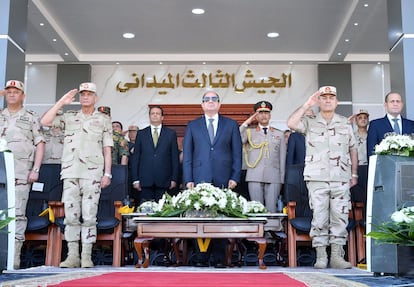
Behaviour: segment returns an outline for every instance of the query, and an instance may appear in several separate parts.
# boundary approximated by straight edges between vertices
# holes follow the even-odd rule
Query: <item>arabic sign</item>
[[[225,73],[220,69],[217,70],[215,74],[211,73],[202,73],[198,78],[192,69],[190,69],[183,77],[177,72],[174,76],[172,73],[168,72],[166,77],[156,79],[158,78],[154,75],[148,79],[144,73],[140,76],[136,73],[131,73],[132,81],[125,82],[119,81],[116,86],[116,90],[121,93],[124,93],[132,89],[145,88],[150,88],[163,89],[158,91],[159,94],[168,94],[168,89],[183,88],[210,88],[214,89],[221,88],[232,88],[237,93],[244,93],[248,89],[257,89],[257,94],[264,94],[268,92],[275,93],[277,88],[290,88],[292,84],[292,78],[291,74],[282,73],[280,78],[272,77],[274,76],[262,77],[257,80],[250,69],[245,72],[244,79],[241,83],[236,80],[235,73]]]

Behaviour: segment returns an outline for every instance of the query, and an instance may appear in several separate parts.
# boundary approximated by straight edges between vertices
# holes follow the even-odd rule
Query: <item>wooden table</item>
[[[227,238],[229,239],[244,238],[248,240],[257,242],[259,246],[259,252],[258,257],[260,269],[266,269],[263,258],[266,247],[266,240],[264,237],[264,225],[268,219],[264,217],[236,218],[201,218],[167,217],[134,217],[133,219],[137,224],[137,236],[134,241],[134,245],[138,255],[138,262],[136,265],[137,268],[141,267],[146,268],[149,266],[149,244],[152,239],[157,238],[192,238],[203,239],[208,242],[212,238]],[[143,262],[142,254],[143,250],[146,258]]]

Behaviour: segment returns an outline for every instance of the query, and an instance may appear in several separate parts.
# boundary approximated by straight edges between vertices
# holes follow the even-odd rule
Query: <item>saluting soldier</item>
[[[61,119],[56,118],[56,112],[64,106],[72,103],[79,90],[74,89],[66,93],[41,119],[42,125],[49,126],[60,125],[65,134],[62,161],[61,177],[63,181],[63,192],[62,199],[65,211],[65,238],[68,243],[68,256],[60,265],[60,267],[94,267],[91,256],[93,245],[96,241],[97,231],[96,225],[97,221],[97,212],[101,189],[109,186],[112,178],[111,169],[111,149],[113,145],[111,120],[109,116],[96,110],[94,106],[97,100],[96,87],[95,83],[82,83],[79,87],[81,110],[65,112]],[[81,259],[79,255],[79,241],[82,242]]]
[[[254,109],[255,113],[246,120],[239,128],[244,146],[244,161],[247,167],[246,176],[246,180],[248,184],[250,199],[263,203],[269,212],[276,213],[276,203],[284,180],[286,156],[286,146],[284,133],[270,125],[271,113],[273,107],[271,103],[267,101],[260,101],[254,105]],[[254,128],[247,128],[255,119],[259,124]]]
[[[350,263],[344,260],[344,252],[343,247],[346,243],[349,212],[351,207],[350,194],[350,188],[356,184],[358,177],[357,173],[358,161],[357,147],[352,127],[347,118],[336,113],[335,111],[338,104],[336,87],[330,86],[324,86],[310,96],[308,100],[294,112],[290,116],[287,123],[289,127],[304,134],[306,138],[306,151],[304,176],[309,192],[309,203],[313,213],[310,234],[312,238],[312,246],[316,248],[317,259],[314,268],[323,269],[328,267],[327,246],[331,245],[331,251],[329,263],[331,268],[345,269],[353,267]],[[304,117],[305,111],[317,104],[320,110],[315,117]]]
[[[15,238],[14,269],[20,268],[20,255],[22,246],[25,239],[25,233],[27,225],[27,219],[25,215],[31,184],[38,180],[39,172],[44,153],[45,144],[39,120],[37,114],[24,108],[23,104],[25,97],[23,82],[16,80],[11,80],[6,83],[5,90],[0,91],[0,96],[4,96],[8,107],[0,111],[0,137],[7,141],[7,147],[13,152],[14,160],[15,182],[15,221],[16,225]]]

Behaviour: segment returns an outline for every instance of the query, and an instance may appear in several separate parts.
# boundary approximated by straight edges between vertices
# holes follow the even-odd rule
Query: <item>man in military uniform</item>
[[[349,212],[351,206],[350,199],[350,188],[356,184],[358,179],[357,170],[358,166],[357,147],[353,131],[348,119],[335,113],[338,104],[336,88],[332,86],[326,86],[321,88],[316,92],[300,107],[290,116],[287,123],[290,128],[306,135],[306,151],[304,176],[309,192],[309,201],[313,214],[310,233],[312,244],[316,249],[317,259],[314,268],[327,268],[328,262],[326,247],[331,244],[330,267],[342,269],[353,267],[350,263],[344,260],[344,254],[343,247],[346,243]],[[305,111],[317,104],[319,105],[320,112],[314,117],[303,117]]]
[[[95,243],[97,235],[96,219],[101,189],[110,185],[112,176],[111,171],[111,149],[113,145],[111,120],[109,116],[96,110],[94,106],[97,100],[96,87],[95,83],[82,83],[79,89],[81,110],[64,112],[62,119],[56,118],[56,112],[64,106],[72,103],[78,93],[77,89],[70,90],[41,118],[42,125],[49,126],[60,125],[65,134],[64,149],[63,148],[61,177],[63,181],[63,193],[62,198],[65,210],[65,238],[68,243],[68,256],[60,265],[60,267],[94,267],[91,257],[93,243]],[[79,256],[79,243],[81,239],[82,245],[81,260]]]
[[[358,165],[368,165],[367,148],[367,140],[368,130],[369,118],[369,114],[367,110],[362,109],[356,114],[352,115],[349,119],[352,123],[354,120],[357,127],[357,131],[356,129],[355,134],[357,144],[358,154]]]
[[[112,152],[112,164],[118,164],[127,165],[128,163],[129,156],[128,141],[124,138],[123,131],[123,127],[121,122],[117,121],[113,121],[112,123],[113,135],[114,146]]]
[[[60,127],[61,126],[56,126],[48,127],[42,126],[42,129],[46,143],[45,146],[45,151],[43,159],[43,163],[58,164],[62,161],[61,160],[63,149],[64,137],[64,133]],[[64,111],[59,110],[56,117],[62,117]]]
[[[5,96],[5,100],[7,104],[7,108],[0,110],[0,137],[7,141],[7,146],[13,153],[14,158],[15,184],[15,213],[16,219],[15,242],[14,269],[20,268],[20,258],[21,248],[25,239],[25,232],[27,225],[27,219],[25,215],[31,184],[38,180],[39,172],[44,153],[45,144],[40,125],[39,118],[35,113],[24,108],[23,103],[25,98],[24,85],[21,81],[11,80],[6,83],[5,90],[0,91],[0,96]]]
[[[254,105],[254,109],[255,113],[246,120],[239,128],[243,144],[245,144],[244,157],[245,164],[247,165],[246,180],[248,184],[250,199],[263,203],[269,212],[276,213],[276,205],[277,199],[280,193],[281,187],[284,182],[286,151],[286,146],[284,133],[269,125],[271,116],[272,104],[266,101],[260,101]],[[259,124],[254,128],[247,128],[255,119]]]

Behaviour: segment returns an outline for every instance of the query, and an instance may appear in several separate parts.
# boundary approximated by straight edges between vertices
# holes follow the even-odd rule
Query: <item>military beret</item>
[[[98,111],[103,113],[109,116],[111,115],[111,108],[107,106],[100,106],[99,108],[98,106]]]
[[[16,80],[8,80],[6,84],[5,89],[11,88],[15,88],[20,90],[24,92],[24,86],[23,82]]]
[[[329,95],[337,96],[337,92],[336,87],[332,86],[324,86],[319,88],[320,95],[331,94]]]
[[[267,101],[260,101],[254,105],[254,111],[257,112],[263,111],[270,112],[272,109],[273,108],[271,103]]]
[[[360,109],[357,113],[356,115],[358,116],[358,115],[362,114],[366,114],[368,117],[369,115],[368,111],[364,109]]]

